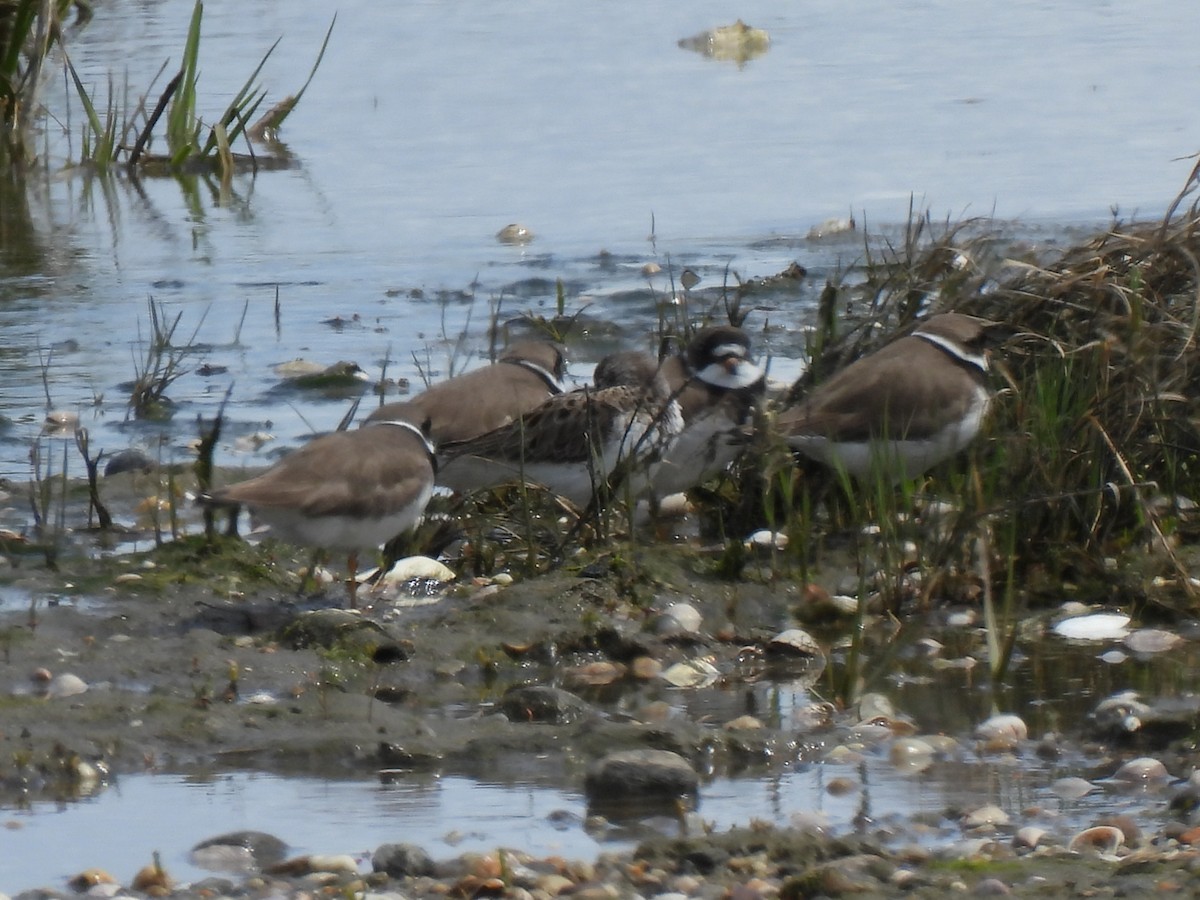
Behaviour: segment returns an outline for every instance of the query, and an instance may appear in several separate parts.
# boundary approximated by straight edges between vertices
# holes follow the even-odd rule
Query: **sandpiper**
[[[562,393],[565,370],[565,351],[562,345],[551,341],[528,340],[516,342],[505,349],[496,362],[437,383],[408,400],[387,404],[375,410],[366,418],[364,425],[400,418],[410,421],[429,421],[431,438],[437,446],[471,439],[514,421],[537,407],[550,397]]]
[[[765,390],[765,372],[751,358],[749,337],[742,329],[731,325],[718,325],[700,329],[688,344],[684,354],[668,356],[662,363],[662,372],[680,406],[684,427],[678,438],[649,471],[649,488],[656,499],[692,488],[725,469],[745,446],[743,430],[751,411]]]
[[[212,491],[201,501],[222,505],[246,505],[257,518],[270,525],[274,534],[287,543],[347,552],[348,592],[352,608],[356,603],[358,553],[363,550],[373,550],[394,537],[417,526],[433,491],[435,466],[433,446],[425,430],[405,419],[380,420],[362,429],[329,433],[312,440],[257,477]]]
[[[788,444],[797,452],[862,480],[877,473],[893,482],[911,479],[965,448],[978,434],[992,396],[986,384],[988,346],[994,342],[999,324],[965,314],[945,313],[927,318],[911,333],[852,363],[812,390],[798,404],[781,412],[776,421]]]
[[[609,481],[621,465],[621,473],[662,454],[682,428],[682,417],[655,360],[646,354],[625,352],[605,360],[600,368],[610,380],[592,387],[552,397],[522,418],[478,438],[441,447],[439,483],[459,492],[469,492],[516,480],[539,484],[579,506],[585,506],[597,490],[612,490],[617,486]]]

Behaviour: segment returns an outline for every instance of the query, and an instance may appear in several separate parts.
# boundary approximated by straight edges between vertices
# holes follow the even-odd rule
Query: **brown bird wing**
[[[534,371],[519,365],[503,362],[486,366],[434,385],[409,400],[385,405],[371,413],[366,422],[379,422],[399,417],[418,424],[427,419],[431,422],[431,435],[436,445],[471,439],[508,424],[536,407],[552,394],[544,379]]]
[[[954,374],[953,387],[960,388],[964,378],[982,384],[982,373],[954,361],[951,356],[925,340],[909,336],[901,339],[873,354],[856,361],[813,390],[800,404],[782,412],[776,421],[785,436],[818,435],[841,441],[857,441],[883,437],[896,438],[917,438],[936,432],[949,415],[963,414],[972,398],[957,396],[957,391],[947,389],[946,373]],[[896,390],[901,381],[905,382],[903,396]]]
[[[466,455],[511,462],[585,462],[593,458],[596,447],[607,441],[620,413],[633,410],[642,399],[642,391],[632,387],[619,386],[600,390],[586,389],[552,397],[535,410],[516,421],[472,440],[443,445],[441,452],[448,459]]]
[[[240,503],[253,507],[294,509],[310,517],[341,515],[377,518],[407,506],[433,479],[432,463],[420,439],[406,429],[384,424],[354,431],[334,433],[318,437],[291,453],[270,469],[257,477],[214,491],[211,497],[218,502]]]

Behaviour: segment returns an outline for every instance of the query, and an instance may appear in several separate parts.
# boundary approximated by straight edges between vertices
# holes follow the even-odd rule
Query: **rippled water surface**
[[[362,2],[342,1],[325,61],[283,134],[292,167],[235,178],[228,189],[197,179],[91,179],[64,166],[79,148],[80,111],[50,87],[55,116],[38,140],[52,164],[0,187],[0,477],[28,478],[28,453],[48,408],[77,411],[99,451],[138,446],[165,458],[183,458],[197,412],[210,415],[229,390],[231,426],[217,461],[257,460],[339,420],[349,402],[281,392],[271,366],[300,356],[323,363],[354,359],[374,377],[440,377],[450,369],[455,337],[468,334],[456,366],[482,357],[486,319],[553,313],[560,282],[568,309],[611,323],[576,348],[575,375],[615,343],[647,343],[671,286],[666,273],[692,267],[710,291],[727,278],[771,275],[797,260],[811,272],[804,284],[769,297],[748,327],[784,326],[759,340],[778,378],[795,371],[801,342],[791,331],[808,318],[825,276],[858,260],[862,238],[809,239],[811,227],[846,215],[885,237],[899,233],[912,201],[938,219],[995,215],[1032,241],[1060,245],[1119,214],[1161,215],[1185,179],[1200,141],[1200,60],[1175,3],[1017,2],[985,5],[950,2],[826,4],[604,3]],[[547,818],[555,809],[583,815],[580,797],[543,787],[508,788],[450,775],[415,785],[304,781],[233,773],[204,782],[161,776],[130,777],[86,803],[4,814],[17,826],[0,834],[0,890],[51,882],[92,861],[126,880],[156,846],[177,876],[187,878],[186,848],[199,839],[242,826],[274,831],[299,850],[366,852],[388,840],[426,841],[435,855],[496,846],[498,822],[527,848],[587,853],[597,847],[577,824],[561,832]],[[214,119],[276,37],[283,39],[262,73],[272,103],[300,86],[314,59],[335,7],[306,0],[208,0],[202,45],[201,109]],[[140,94],[165,59],[178,60],[192,4],[188,0],[99,1],[94,22],[71,44],[75,65],[103,103],[109,89]],[[781,776],[710,784],[701,796],[701,815],[723,825],[817,809],[843,827],[859,813],[862,797],[835,800],[822,791],[823,768],[809,766]],[[165,423],[132,420],[124,400],[149,336],[151,301],[175,318],[185,371],[168,392],[177,412]],[[965,781],[961,772],[916,779],[891,775],[871,769],[873,814],[942,806]],[[738,17],[771,33],[770,52],[739,66],[678,47],[678,40]],[[922,722],[926,728],[967,729],[987,713],[965,703],[953,719]],[[503,245],[494,235],[512,221],[537,234],[526,246]],[[232,443],[252,431],[276,437],[254,454]],[[1078,677],[1081,694],[1103,696],[1087,675]],[[640,269],[651,260],[665,271],[648,282]],[[19,528],[25,513],[18,508],[2,524]],[[987,766],[972,776],[996,784]]]
[[[78,151],[81,114],[53,82],[47,96],[57,115],[38,139],[52,165],[4,189],[0,259],[0,412],[11,421],[0,437],[0,476],[28,477],[28,449],[48,407],[79,411],[98,451],[137,445],[169,458],[182,455],[197,412],[211,412],[232,384],[230,440],[250,431],[275,435],[264,454],[338,422],[347,403],[278,393],[271,366],[300,356],[322,363],[356,360],[373,376],[443,376],[452,365],[446,339],[469,333],[457,367],[481,357],[487,316],[552,311],[560,280],[568,308],[615,321],[628,342],[655,322],[670,280],[642,278],[643,262],[696,269],[710,290],[727,278],[770,275],[798,260],[812,276],[748,325],[803,323],[826,274],[859,258],[861,240],[807,241],[813,225],[846,215],[886,234],[905,220],[911,199],[939,219],[983,215],[1020,218],[1043,241],[1063,239],[1066,226],[1103,224],[1112,206],[1147,216],[1161,215],[1191,166],[1178,158],[1200,147],[1200,122],[1187,112],[1200,84],[1200,65],[1170,3],[1123,5],[1067,0],[967,6],[950,2],[829,6],[610,3],[565,11],[553,3],[339,4],[331,44],[312,86],[282,132],[293,167],[235,178],[229,190],[198,179],[89,179],[61,168]],[[205,5],[200,109],[214,119],[276,37],[282,40],[261,75],[271,104],[301,86],[335,10],[306,0],[246,4],[212,0]],[[162,62],[179,58],[192,3],[165,0],[132,4],[98,2],[95,19],[72,44],[74,62],[101,102],[145,91]],[[149,301],[179,320],[174,343],[191,348],[169,393],[177,412],[168,424],[130,420],[127,388],[150,335]],[[679,47],[678,40],[730,21],[732,15],[771,32],[770,52],[739,65]],[[504,246],[493,235],[512,221],[537,234],[527,247]],[[577,349],[577,373],[609,346],[586,342]],[[784,335],[764,350],[792,358],[798,347]]]

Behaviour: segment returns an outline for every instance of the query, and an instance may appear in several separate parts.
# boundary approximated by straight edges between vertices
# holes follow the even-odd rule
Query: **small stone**
[[[507,690],[501,701],[501,709],[510,721],[569,724],[583,721],[595,715],[595,710],[584,700],[564,689],[542,685],[527,686],[519,685]]]
[[[585,781],[586,792],[592,801],[602,799],[607,801],[636,800],[648,797],[665,798],[693,795],[698,791],[699,779],[694,768],[685,758],[671,751],[659,750],[631,750],[611,753],[597,761],[588,772]]]
[[[1011,890],[1008,885],[999,879],[992,877],[982,879],[975,887],[974,892],[976,896],[1006,896],[1011,894]]]
[[[430,876],[434,874],[434,865],[432,859],[426,851],[417,845],[405,843],[388,843],[380,846],[372,856],[372,871],[383,872],[392,878]]]
[[[526,227],[518,223],[512,223],[499,230],[496,234],[496,239],[501,243],[516,245],[522,245],[531,242],[534,238],[534,233]]]
[[[650,680],[659,677],[663,670],[663,665],[659,660],[646,656],[638,656],[630,664],[630,674],[635,678],[641,680]]]
[[[762,730],[764,727],[763,723],[755,717],[750,715],[744,715],[736,718],[725,723],[723,727],[725,731],[749,731]]]

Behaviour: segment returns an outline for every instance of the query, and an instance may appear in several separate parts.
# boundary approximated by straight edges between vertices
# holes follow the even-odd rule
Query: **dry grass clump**
[[[912,219],[902,247],[888,247],[884,259],[867,258],[860,282],[827,287],[821,324],[814,336],[814,367],[794,393],[890,337],[921,315],[951,309],[1009,323],[1015,335],[993,360],[1008,386],[995,401],[989,440],[979,442],[967,459],[941,472],[958,488],[965,515],[989,526],[1001,564],[1035,592],[1041,587],[1061,598],[1065,585],[1086,584],[1088,599],[1145,599],[1190,610],[1200,603],[1200,592],[1188,573],[1193,538],[1200,534],[1200,458],[1200,201],[1177,214],[1182,200],[1200,185],[1199,164],[1163,222],[1142,224],[1114,221],[1109,228],[1049,259],[1030,250],[1020,250],[995,226],[972,222],[947,227],[936,237],[928,219]],[[837,305],[864,323],[845,336],[835,335]]]

